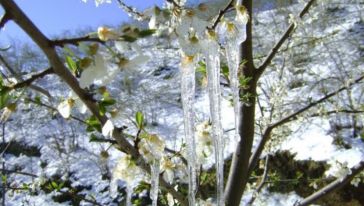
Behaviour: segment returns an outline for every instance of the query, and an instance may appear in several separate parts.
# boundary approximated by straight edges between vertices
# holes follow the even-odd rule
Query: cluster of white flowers
[[[162,156],[163,156],[165,147],[165,143],[163,139],[154,134],[146,134],[145,136],[144,134],[138,145],[139,151],[139,152],[148,162],[152,162],[155,160],[161,160]]]
[[[332,161],[328,163],[331,165],[330,169],[326,172],[326,175],[331,176],[333,176],[339,179],[343,180],[346,176],[351,174],[351,170],[348,166],[348,163],[346,162],[341,163],[341,162],[336,161],[332,162]]]
[[[126,182],[128,186],[133,186],[141,180],[144,176],[144,174],[142,170],[137,166],[135,162],[130,155],[125,155],[119,159],[116,166],[113,171],[112,175],[112,179],[110,187],[111,191],[112,194],[116,194],[117,190],[117,182],[118,180],[122,180]]]

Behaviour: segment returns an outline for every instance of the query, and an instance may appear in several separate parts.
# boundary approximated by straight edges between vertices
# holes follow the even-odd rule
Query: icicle
[[[240,106],[239,99],[239,81],[238,77],[239,59],[239,44],[237,44],[233,41],[228,41],[225,50],[226,48],[226,54],[229,70],[230,87],[232,91],[234,109],[235,125],[235,141],[238,142],[240,141],[240,137],[238,129],[239,125],[239,110]]]
[[[196,146],[194,132],[194,112],[193,107],[195,92],[195,56],[182,56],[181,71],[182,69],[181,76],[182,74],[181,83],[181,93],[183,109],[184,117],[184,123],[185,139],[187,146],[188,173],[188,177],[189,191],[188,193],[189,205],[194,206],[195,204],[196,182],[196,167],[197,169],[196,160]]]
[[[208,31],[208,36],[204,50],[208,80],[208,86],[210,106],[210,110],[212,122],[212,134],[214,142],[215,158],[216,175],[217,185],[217,206],[224,206],[224,186],[223,179],[224,155],[223,157],[224,147],[223,136],[221,120],[221,101],[220,78],[220,67],[219,44],[218,46],[216,35],[214,31]]]
[[[155,159],[151,165],[151,185],[150,196],[152,200],[152,206],[157,206],[158,193],[159,189],[159,181],[160,165],[160,161]]]
[[[132,206],[132,204],[131,200],[133,191],[133,187],[128,183],[126,189],[127,196],[126,197],[126,206]]]

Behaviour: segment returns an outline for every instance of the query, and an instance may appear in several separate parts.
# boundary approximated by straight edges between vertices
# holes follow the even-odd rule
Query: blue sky
[[[90,26],[94,28],[103,25],[117,25],[124,21],[128,21],[128,17],[123,10],[119,8],[116,0],[113,0],[113,4],[103,4],[98,7],[95,6],[94,0],[88,0],[87,4],[80,0],[14,0],[20,7],[43,33],[50,37],[62,34],[65,30],[73,31]],[[27,40],[27,36],[12,21],[6,24],[4,29],[0,31],[0,47],[5,46],[10,38],[13,38],[23,40]],[[125,4],[132,5],[141,10],[154,5],[162,5],[163,0],[124,0]],[[3,9],[0,7],[1,15],[3,14]]]

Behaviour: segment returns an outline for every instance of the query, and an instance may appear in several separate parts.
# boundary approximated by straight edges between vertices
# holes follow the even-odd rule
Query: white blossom
[[[107,121],[102,128],[102,132],[103,136],[107,137],[111,137],[113,133],[114,127],[114,126],[111,120],[107,120]]]
[[[138,145],[139,151],[142,155],[148,162],[152,162],[154,160],[159,160],[161,159],[164,152],[165,144],[164,140],[163,140],[156,135],[154,134],[146,134],[141,140]]]

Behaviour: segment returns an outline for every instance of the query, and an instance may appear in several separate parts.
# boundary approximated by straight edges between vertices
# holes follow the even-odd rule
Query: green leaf
[[[9,90],[5,89],[1,89],[3,90],[0,90],[0,109],[4,108],[5,107],[6,107],[9,102],[11,98],[11,95],[9,94]]]
[[[54,181],[52,181],[51,184],[52,188],[57,189],[58,188],[58,184]]]
[[[106,99],[102,99],[102,102],[101,102],[103,106],[111,106],[115,104],[116,102],[116,100],[115,99],[107,98]]]
[[[138,35],[143,38],[151,35],[155,33],[157,31],[154,29],[146,29],[148,30],[144,30],[140,31]]]
[[[90,118],[86,120],[86,124],[88,125],[87,129],[88,133],[89,131],[93,131],[95,130],[101,132],[102,128],[101,124],[95,116],[91,116]]]
[[[123,40],[129,42],[133,42],[137,40],[137,38],[127,35],[123,35],[121,36]]]
[[[199,61],[201,62],[198,62],[198,65],[196,69],[196,72],[203,73],[201,74],[206,75],[207,74],[206,69],[206,65],[203,61]]]
[[[144,117],[142,113],[143,112],[138,111],[136,114],[136,116],[135,116],[138,129],[142,129],[144,124]]]
[[[69,56],[66,56],[66,62],[69,69],[74,73],[76,73],[77,69],[77,65],[75,61]]]

